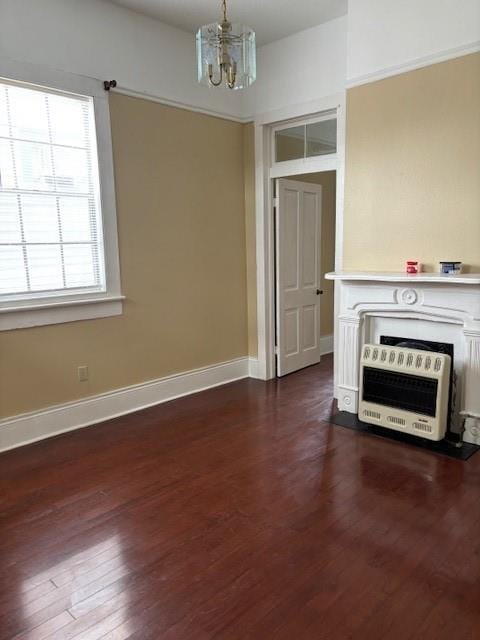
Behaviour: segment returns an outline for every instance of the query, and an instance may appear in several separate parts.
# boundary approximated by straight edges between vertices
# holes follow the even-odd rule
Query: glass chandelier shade
[[[255,33],[250,27],[240,24],[232,24],[227,20],[225,2],[223,2],[223,18],[222,22],[205,25],[198,30],[196,37],[197,61],[197,73],[199,83],[211,87],[227,87],[233,90],[241,89],[249,86],[256,80],[256,56]]]

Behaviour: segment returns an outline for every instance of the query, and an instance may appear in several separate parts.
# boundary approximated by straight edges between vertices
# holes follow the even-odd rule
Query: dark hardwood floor
[[[331,359],[326,357],[322,364],[273,382],[241,381],[0,455],[1,500],[0,639],[123,639],[188,640],[227,639],[284,640],[407,639],[458,640],[480,638],[480,454],[465,463],[328,424],[331,401]]]

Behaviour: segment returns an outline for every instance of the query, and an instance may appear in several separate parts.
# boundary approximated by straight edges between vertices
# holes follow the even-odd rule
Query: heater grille
[[[364,418],[369,418],[377,420],[380,420],[381,418],[381,413],[376,411],[368,410],[364,410],[362,415],[363,415]]]
[[[422,352],[406,348],[380,346],[376,347],[365,345],[363,350],[362,361],[367,364],[369,362],[375,363],[379,362],[383,364],[397,365],[397,368],[420,372],[433,370],[437,373],[441,372],[447,361],[444,354],[432,354],[428,352]]]
[[[431,416],[436,416],[436,401],[438,381],[434,379],[371,367],[363,367],[363,399],[368,402],[376,403],[391,407],[412,411]]]
[[[413,428],[417,431],[424,433],[431,433],[432,431],[432,426],[428,424],[416,422],[413,423]]]

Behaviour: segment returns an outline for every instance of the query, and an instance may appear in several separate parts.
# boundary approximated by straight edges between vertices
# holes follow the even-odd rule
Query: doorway
[[[322,355],[333,352],[334,314],[334,283],[325,279],[325,274],[335,269],[336,186],[336,170],[281,177],[273,180],[272,188],[274,196],[275,267],[275,370],[277,376],[285,375],[320,362]]]
[[[274,180],[279,177],[295,179],[300,175],[336,171],[336,230],[335,271],[341,271],[343,264],[343,225],[345,130],[345,91],[306,103],[295,105],[256,116],[254,125],[255,165],[255,211],[256,271],[257,359],[252,368],[253,376],[266,380],[276,377],[275,337],[275,235],[273,210],[274,204]],[[297,145],[290,159],[278,154],[278,144],[285,135],[303,140],[303,144]],[[336,119],[336,144],[332,144],[332,126],[328,124],[325,138],[316,126],[312,129],[309,125]],[[337,364],[334,360],[334,390],[337,397]],[[338,338],[338,321],[335,311],[334,343]],[[339,288],[338,281],[333,287]]]

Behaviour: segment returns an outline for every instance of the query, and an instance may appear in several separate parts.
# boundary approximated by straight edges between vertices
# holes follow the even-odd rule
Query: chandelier
[[[255,33],[250,27],[240,24],[231,24],[227,18],[226,0],[222,0],[222,7],[223,17],[221,22],[205,25],[198,30],[196,37],[197,61],[197,71],[199,83],[212,87],[227,87],[232,90],[241,89],[249,86],[256,80],[256,60]]]

